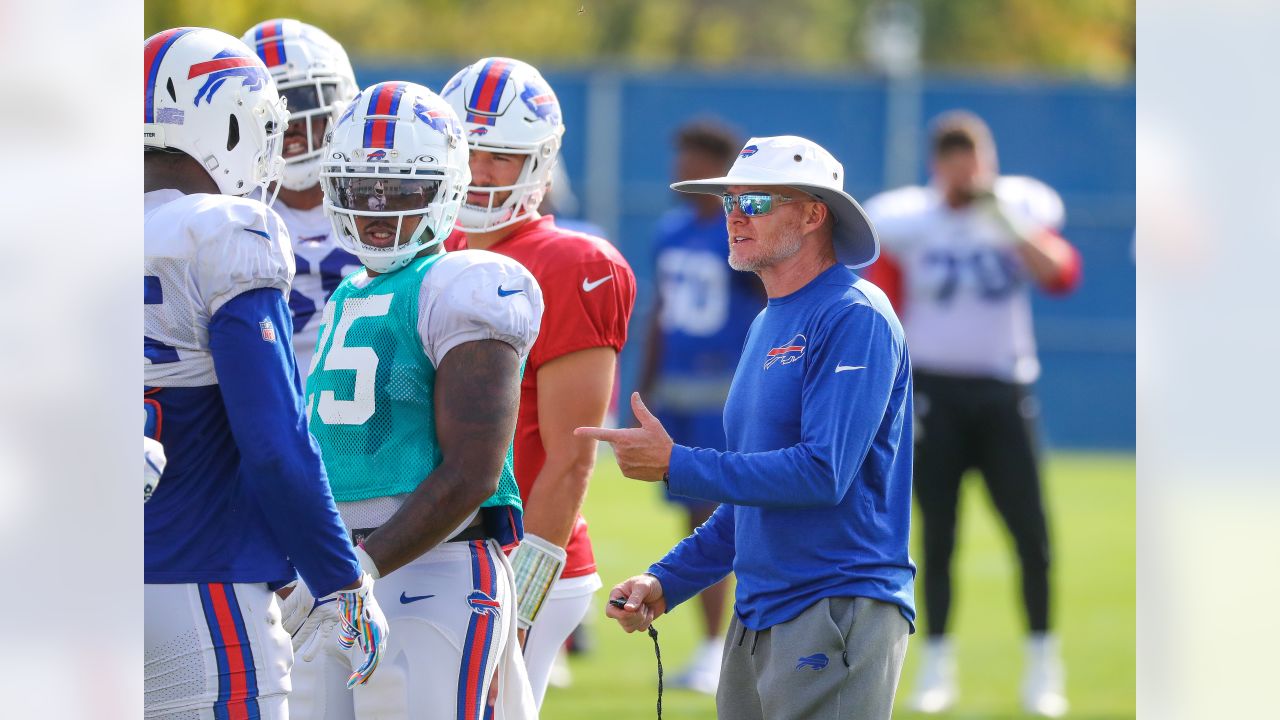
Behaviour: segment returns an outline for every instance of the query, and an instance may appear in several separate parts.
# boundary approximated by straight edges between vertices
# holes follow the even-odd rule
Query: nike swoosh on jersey
[[[584,292],[590,292],[612,278],[612,274],[595,281],[589,281],[584,278],[582,288]]]
[[[835,370],[836,374],[844,371],[865,369],[866,366],[855,366],[837,365]]]
[[[436,596],[433,594],[418,596],[408,596],[403,590],[400,599],[401,604],[407,604],[434,597]]]
[[[524,289],[506,290],[499,285],[497,292],[500,297],[505,297],[519,293],[524,292]]]

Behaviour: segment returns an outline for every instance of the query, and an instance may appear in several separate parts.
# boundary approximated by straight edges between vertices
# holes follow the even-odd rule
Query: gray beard
[[[736,260],[730,250],[728,261],[731,268],[737,271],[750,272],[756,272],[790,258],[799,252],[803,244],[803,235],[792,227],[780,235],[773,248],[749,261]]]

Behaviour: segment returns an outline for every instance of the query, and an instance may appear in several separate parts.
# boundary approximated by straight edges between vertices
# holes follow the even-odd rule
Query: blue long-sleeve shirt
[[[328,594],[359,579],[359,566],[332,498],[318,449],[305,424],[300,381],[290,346],[290,313],[282,293],[276,288],[258,288],[239,294],[222,305],[208,323],[208,345],[219,383],[193,387],[168,387],[151,390],[147,398],[159,404],[161,438],[169,461],[160,485],[145,507],[144,581],[148,583],[265,582],[275,587],[295,578],[295,567],[316,596]]]
[[[836,596],[864,596],[898,605],[908,621],[914,623],[914,565],[908,554],[911,493],[912,418],[910,364],[901,327],[882,291],[837,264],[791,295],[770,299],[749,332],[724,411],[728,451],[675,446],[668,481],[673,493],[723,503],[706,523],[649,569],[661,582],[670,609],[732,572],[737,575],[736,610],[744,625],[756,631],[792,619],[819,599]]]

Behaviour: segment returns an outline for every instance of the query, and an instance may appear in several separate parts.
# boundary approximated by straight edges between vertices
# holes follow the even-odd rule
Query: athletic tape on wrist
[[[517,613],[518,626],[526,630],[534,623],[552,586],[559,579],[565,563],[566,555],[565,550],[535,535],[526,534],[510,558],[514,573],[516,594],[518,600]]]

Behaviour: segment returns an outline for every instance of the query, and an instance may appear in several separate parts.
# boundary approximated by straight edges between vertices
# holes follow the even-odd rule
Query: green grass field
[[[1053,455],[1046,470],[1055,552],[1055,620],[1066,657],[1071,718],[1098,720],[1135,717],[1135,532],[1134,459],[1132,455],[1062,454]],[[953,627],[960,667],[961,698],[947,718],[1021,718],[1017,697],[1022,667],[1023,620],[1017,588],[1018,576],[1011,544],[991,506],[979,477],[973,475],[966,480],[957,559]],[[595,651],[572,659],[573,687],[550,690],[541,716],[547,720],[647,720],[655,717],[656,671],[651,640],[644,634],[627,635],[602,614],[603,590],[593,611]],[[610,456],[602,453],[585,512],[591,525],[600,572],[606,588],[646,567],[683,535],[681,514],[662,500],[658,487],[622,478]],[[658,621],[665,669],[674,676],[700,638],[696,609],[691,604]],[[686,691],[668,690],[664,696],[664,718],[714,718],[714,699]],[[915,675],[920,634],[911,636],[895,718],[924,718],[905,709]]]

